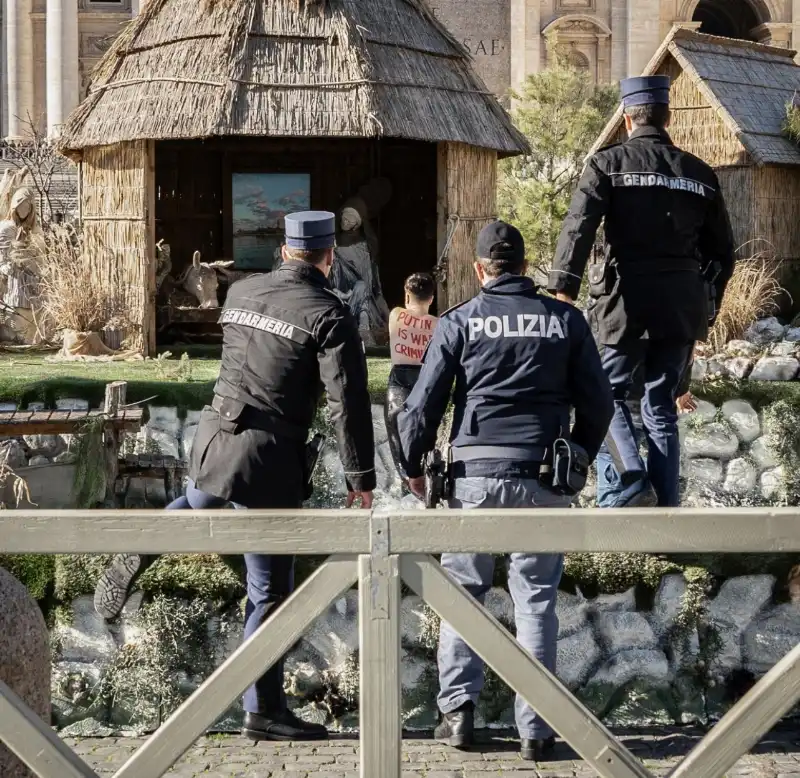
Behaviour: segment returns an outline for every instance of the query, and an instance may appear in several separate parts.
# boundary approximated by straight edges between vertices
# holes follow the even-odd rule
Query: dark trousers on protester
[[[395,466],[403,479],[407,478],[403,466],[402,449],[397,424],[397,417],[414,387],[420,375],[421,367],[414,365],[397,365],[392,367],[387,384],[387,390],[384,408],[384,413],[389,445]]]
[[[294,556],[285,555],[244,554],[247,572],[247,596],[244,635],[246,641],[277,607],[285,601],[294,589]],[[286,709],[286,701],[283,689],[284,669],[282,658],[256,681],[245,693],[243,701],[245,711],[268,716]],[[297,508],[299,504],[276,506],[274,499],[264,501],[264,505],[243,505],[212,496],[198,489],[190,480],[186,495],[167,506],[167,510],[183,510],[190,509],[201,510],[227,508],[233,509],[290,507]]]
[[[602,507],[615,507],[626,499],[628,490],[621,483],[619,472],[640,472],[647,475],[657,495],[659,507],[677,507],[680,503],[679,483],[680,455],[676,394],[693,349],[694,343],[641,339],[619,344],[602,346],[601,353],[604,370],[609,378],[614,393],[615,411],[606,441],[597,460],[598,476],[598,504]],[[641,414],[648,450],[648,462],[644,463],[639,452],[639,441],[626,400],[633,385],[635,374],[641,366],[644,392],[641,404]]]

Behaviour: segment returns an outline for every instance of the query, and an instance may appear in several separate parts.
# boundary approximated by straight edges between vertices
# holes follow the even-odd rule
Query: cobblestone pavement
[[[210,736],[198,742],[169,774],[183,778],[358,778],[358,743],[356,739],[332,739],[324,744],[261,744],[257,747],[239,737]],[[520,760],[512,740],[486,735],[477,751],[466,753],[447,749],[430,740],[414,739],[404,740],[403,778],[577,778],[594,778],[595,772],[575,756],[568,747],[560,743],[553,762],[537,765]],[[800,733],[789,729],[782,729],[765,738],[752,755],[745,757],[727,774],[729,778],[800,778]],[[665,776],[700,739],[702,732],[684,729],[660,730],[618,733],[622,741],[657,776]],[[138,739],[108,739],[67,740],[72,748],[101,776],[113,774],[143,741]]]

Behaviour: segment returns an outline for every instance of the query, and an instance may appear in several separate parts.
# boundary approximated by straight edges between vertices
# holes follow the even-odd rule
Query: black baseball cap
[[[520,232],[515,227],[498,219],[484,227],[479,234],[477,244],[477,256],[482,259],[503,262],[515,265],[525,262],[525,249],[524,240]]]

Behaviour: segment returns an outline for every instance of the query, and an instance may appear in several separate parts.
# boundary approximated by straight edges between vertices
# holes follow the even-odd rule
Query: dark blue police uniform
[[[455,491],[449,503],[452,508],[498,508],[569,507],[570,498],[553,492],[538,482],[539,469],[554,441],[566,436],[585,449],[593,460],[603,440],[613,411],[612,394],[589,327],[580,310],[539,293],[531,278],[509,272],[487,281],[477,296],[443,314],[424,356],[421,374],[397,420],[408,477],[420,477],[424,455],[435,447],[437,432],[453,391],[454,416],[450,438]],[[562,554],[511,554],[509,562],[509,587],[514,601],[518,641],[552,671],[555,667],[557,631],[555,600],[563,566]],[[440,679],[439,706],[445,717],[436,737],[456,747],[470,745],[473,709],[483,685],[483,666],[480,659],[446,623],[442,623],[438,656]],[[489,554],[443,554],[442,567],[481,602],[492,584],[495,559]],[[486,227],[479,238],[478,257],[499,261],[505,257],[517,273],[524,265],[524,245],[521,235],[511,226],[497,222]],[[551,730],[521,698],[517,698],[516,717],[524,758],[536,758],[540,752],[531,744],[549,742]],[[574,424],[570,425],[570,409],[575,409]]]
[[[577,188],[559,239],[548,288],[576,299],[600,223],[604,224],[605,261],[590,270],[588,317],[601,347],[604,368],[613,386],[616,410],[601,460],[608,452],[618,472],[599,479],[620,481],[614,495],[598,493],[602,505],[676,506],[679,502],[679,445],[675,404],[678,385],[692,353],[693,344],[706,338],[710,319],[704,277],[710,267],[716,268],[716,310],[720,308],[726,285],[734,269],[734,247],[729,219],[716,174],[704,161],[676,147],[663,127],[639,126],[625,142],[602,149],[589,160]],[[621,84],[625,108],[651,104],[668,105],[670,81],[667,75],[626,79]],[[626,401],[636,373],[641,368],[645,390],[640,409],[648,445],[648,464],[643,463]]]

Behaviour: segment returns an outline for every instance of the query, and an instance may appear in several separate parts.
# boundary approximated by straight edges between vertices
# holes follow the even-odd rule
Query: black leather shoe
[[[530,761],[539,762],[548,761],[552,756],[556,743],[555,737],[551,737],[544,739],[521,739],[521,758],[526,761]]]
[[[308,723],[299,719],[289,710],[278,713],[265,716],[247,712],[245,715],[242,732],[242,736],[257,743],[261,741],[327,740],[328,736],[328,731],[323,725]]]
[[[469,701],[454,711],[442,715],[441,721],[434,731],[434,736],[437,741],[458,749],[466,749],[474,745],[474,705]]]
[[[94,598],[94,606],[97,613],[107,620],[116,618],[123,609],[138,578],[150,565],[155,558],[136,554],[120,554],[115,556],[111,564],[101,576],[97,583]]]

